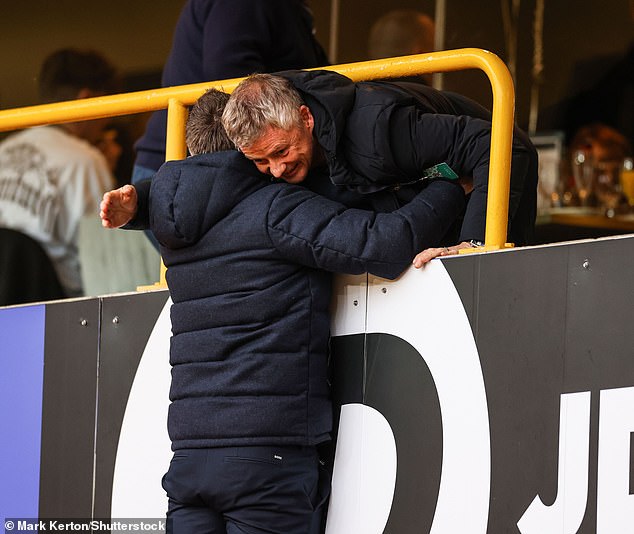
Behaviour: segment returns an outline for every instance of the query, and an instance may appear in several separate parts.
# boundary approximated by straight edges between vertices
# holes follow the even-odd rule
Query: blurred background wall
[[[106,2],[24,0],[20,2],[4,2],[0,19],[0,67],[0,109],[36,104],[35,78],[41,62],[49,52],[63,46],[93,47],[103,52],[121,68],[126,76],[126,90],[139,90],[158,86],[161,68],[170,46],[173,27],[184,0],[159,1],[113,0]],[[634,23],[631,12],[633,0],[556,0],[544,2],[543,25],[543,68],[539,89],[537,130],[561,129],[562,109],[570,98],[593,84],[620,57],[624,56],[634,40]],[[492,51],[506,61],[510,59],[505,30],[510,30],[510,42],[516,42],[516,119],[521,126],[527,127],[530,111],[534,44],[533,37],[536,0],[486,0],[479,2],[468,0],[438,0],[445,8],[444,49],[476,47]],[[399,8],[419,9],[434,17],[438,6],[435,0],[312,0],[318,39],[338,64],[367,60],[367,40],[372,23],[387,11]],[[490,88],[484,75],[477,71],[444,74],[443,87],[472,97],[489,107],[491,103]],[[520,9],[505,27],[503,13],[506,8],[512,13],[513,5]]]

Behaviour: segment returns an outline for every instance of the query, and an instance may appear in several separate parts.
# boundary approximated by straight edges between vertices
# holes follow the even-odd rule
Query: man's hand
[[[473,190],[473,178],[471,177],[459,177],[458,182],[462,187],[466,195],[470,194]]]
[[[105,193],[100,204],[100,217],[102,222],[102,226],[108,228],[118,228],[128,223],[136,216],[138,201],[137,193],[135,187],[129,184],[117,189]]]
[[[420,268],[433,259],[440,256],[444,256],[457,255],[459,250],[473,247],[469,242],[463,242],[450,247],[432,248],[426,249],[417,255],[412,262],[415,268]]]

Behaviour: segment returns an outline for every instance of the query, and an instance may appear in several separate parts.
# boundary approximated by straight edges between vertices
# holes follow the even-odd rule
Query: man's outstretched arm
[[[268,232],[272,243],[288,260],[304,265],[336,272],[355,274],[367,272],[386,278],[395,279],[410,265],[418,252],[438,244],[463,210],[465,203],[465,192],[459,183],[440,180],[434,180],[406,205],[391,213],[378,213],[349,208],[300,188],[288,186],[281,190],[269,209]]]

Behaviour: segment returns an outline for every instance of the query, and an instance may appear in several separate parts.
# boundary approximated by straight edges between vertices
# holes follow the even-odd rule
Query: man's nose
[[[283,174],[286,168],[286,164],[280,161],[273,161],[275,162],[271,162],[270,167],[269,166],[271,175],[275,177],[276,178],[280,178]]]

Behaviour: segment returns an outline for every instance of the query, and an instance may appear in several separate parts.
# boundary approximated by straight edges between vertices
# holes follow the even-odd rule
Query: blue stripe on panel
[[[44,357],[45,305],[37,305],[14,308],[0,309],[0,428],[4,434],[0,444],[0,518],[13,517],[37,517],[38,512],[43,376]]]

